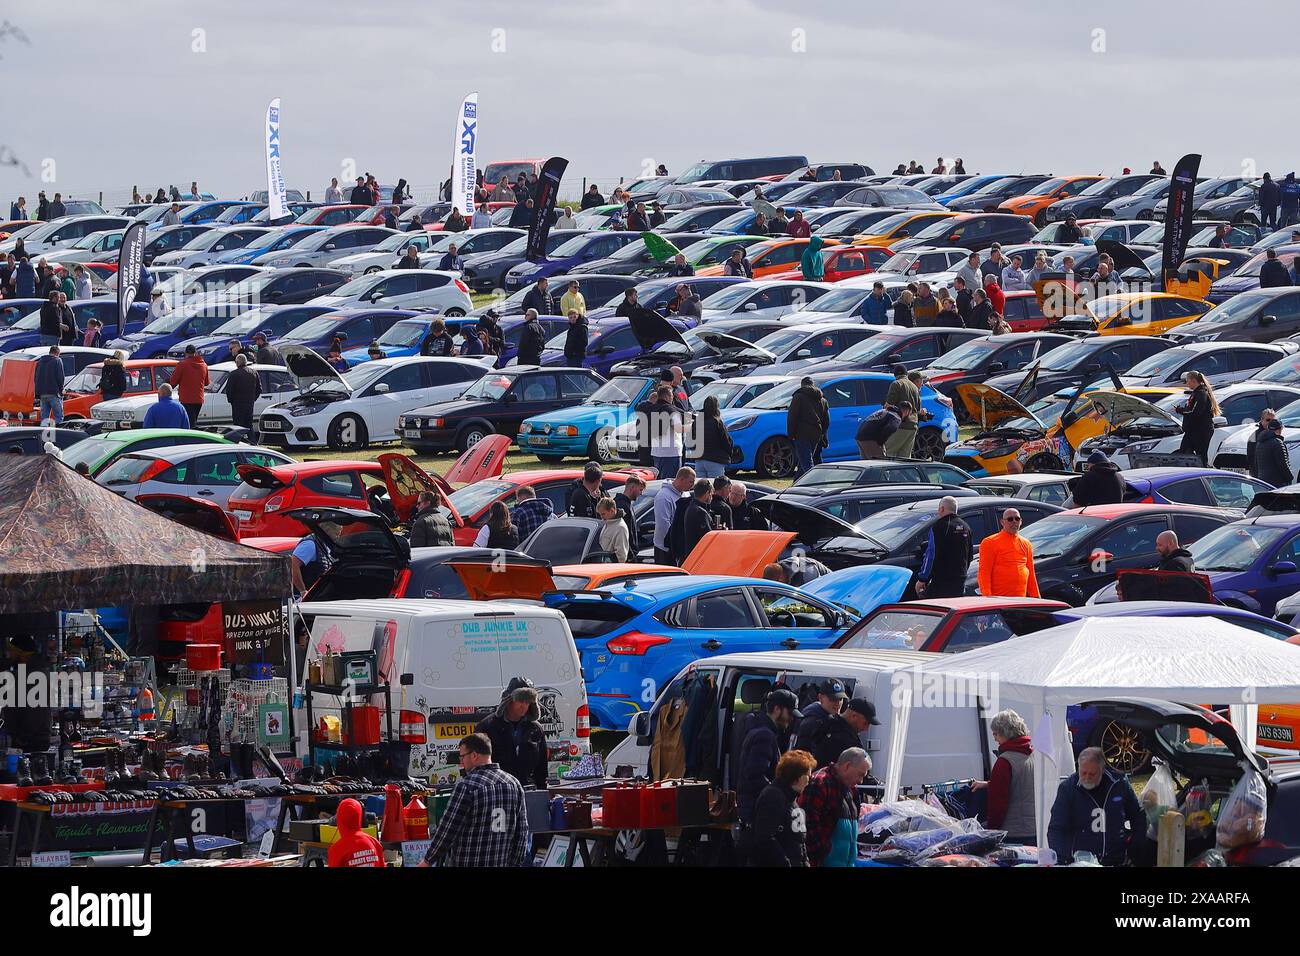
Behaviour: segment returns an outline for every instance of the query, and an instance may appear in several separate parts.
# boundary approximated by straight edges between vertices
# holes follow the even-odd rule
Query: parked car
[[[21,426],[11,425],[0,431],[0,448],[4,453],[30,455],[45,454],[46,442],[52,442],[62,451],[88,438],[88,432],[82,429],[41,426]]]
[[[957,487],[970,480],[971,476],[956,466],[940,461],[883,458],[876,459],[817,464],[800,476],[786,489],[777,493],[777,497],[797,499],[806,496],[819,496],[856,487],[886,484],[917,482],[946,487]]]
[[[182,248],[155,256],[153,262],[158,265],[172,265],[190,269],[217,263],[220,254],[244,248],[267,232],[266,227],[242,226],[232,226],[211,229],[196,236]]]
[[[1271,485],[1252,477],[1217,469],[1180,466],[1151,466],[1122,470],[1120,475],[1125,484],[1125,500],[1145,503],[1182,504],[1227,509],[1243,514],[1258,493],[1273,490]]]
[[[427,309],[449,318],[464,316],[474,307],[467,287],[455,272],[443,272],[430,269],[387,269],[357,277],[326,294],[310,300],[308,304],[321,305],[334,309],[375,306],[382,302],[385,307],[408,309]]]
[[[979,177],[987,180],[983,186],[962,196],[950,198],[945,203],[944,195],[936,196],[936,200],[954,212],[995,212],[1005,200],[1022,195],[1047,181],[1050,177],[1040,174],[1030,175]]]
[[[653,313],[639,313],[635,320],[615,316],[589,322],[588,339],[583,365],[603,376],[610,375],[615,366],[654,349],[665,342],[678,340],[687,323],[679,319],[668,319]],[[547,341],[541,355],[541,365],[545,367],[569,367],[564,355],[564,345],[568,331],[560,331]]]
[[[955,388],[961,384],[982,382],[993,375],[1026,369],[1043,354],[1074,340],[1065,335],[1048,333],[1013,332],[1008,334],[972,338],[944,352],[925,366],[926,380],[932,387],[951,398],[955,396]]]
[[[962,214],[933,223],[892,247],[897,251],[926,246],[962,247],[972,251],[983,251],[996,242],[1003,244],[1028,242],[1036,231],[1033,223],[1026,217],[999,212]]]
[[[1222,341],[1270,343],[1300,332],[1300,290],[1287,287],[1245,290],[1222,302],[1194,321],[1180,326],[1169,333],[1168,338],[1175,343]]]
[[[978,494],[993,495],[1037,501],[1063,506],[1070,496],[1069,480],[1073,473],[1025,473],[972,478],[964,486]]]
[[[327,311],[296,325],[274,341],[277,348],[290,345],[310,348],[323,355],[335,340],[340,340],[345,348],[367,346],[387,332],[394,324],[416,314],[405,310],[381,308],[358,308]]]
[[[1211,341],[1207,342],[1188,342],[1159,352],[1137,363],[1119,377],[1124,387],[1180,387],[1186,374],[1199,370],[1215,388],[1253,379],[1259,372],[1300,349],[1300,343],[1283,341],[1272,344],[1230,341]]]
[[[1117,336],[1087,338],[1061,345],[1048,352],[1025,372],[1009,372],[990,377],[986,384],[1022,401],[1040,398],[1070,384],[1095,381],[1110,370],[1119,373],[1135,366],[1144,359],[1168,349],[1173,343],[1166,338],[1147,336]]]
[[[896,506],[919,501],[933,501],[936,508],[940,498],[946,496],[962,499],[973,497],[975,493],[969,489],[917,479],[915,469],[898,468],[898,477],[881,483],[820,489],[809,488],[805,494],[790,494],[791,489],[774,491],[755,502],[755,509],[776,528],[796,534],[800,542],[810,547],[827,538],[839,535],[843,530],[842,522],[852,525],[874,514]],[[825,515],[838,521],[825,522]]]
[[[467,257],[461,277],[474,293],[505,289],[505,278],[510,269],[524,262],[528,236],[524,235],[492,252],[487,252]],[[583,230],[552,230],[547,237],[544,252],[548,256],[565,243],[576,236],[584,234]]]
[[[544,463],[556,464],[566,457],[578,457],[603,463],[612,462],[615,456],[610,443],[615,430],[630,420],[636,405],[643,401],[658,381],[657,376],[640,375],[636,376],[617,376],[604,383],[581,403],[527,419],[521,425],[518,434],[519,448],[533,452]]]
[[[943,653],[958,653],[1049,628],[1059,623],[1052,612],[1071,609],[1062,601],[1027,598],[977,596],[946,599],[924,599],[883,605],[857,622],[832,644],[835,649],[881,649],[896,648]]]
[[[1199,214],[1207,218],[1221,218],[1232,219],[1257,202],[1258,186],[1252,187],[1248,180],[1238,177],[1215,177],[1201,180],[1194,189],[1191,203],[1194,217]],[[1156,219],[1163,222],[1167,217],[1167,198],[1157,203],[1154,213]],[[1236,202],[1226,202],[1231,197]]]
[[[90,418],[92,408],[104,399],[101,388],[102,362],[88,366],[66,383],[63,399],[65,421]],[[155,393],[161,384],[168,382],[177,362],[173,359],[129,359],[123,364],[128,387],[124,395]]]
[[[325,460],[282,463],[271,467],[248,464],[238,468],[240,483],[228,495],[226,507],[237,521],[241,540],[253,537],[303,537],[311,529],[290,514],[299,509],[348,508],[375,511],[391,493],[381,464],[375,461]]]
[[[1167,177],[1161,177],[1150,174],[1130,174],[1100,180],[1093,183],[1071,198],[1063,198],[1047,207],[1044,214],[1045,222],[1062,221],[1072,214],[1081,219],[1102,217],[1104,207],[1117,199],[1131,195],[1150,183],[1167,181]]]
[[[72,469],[85,463],[92,477],[96,477],[124,455],[199,443],[228,446],[233,444],[231,440],[213,432],[184,429],[137,429],[101,433],[89,436],[63,449],[63,463]]]
[[[76,241],[90,234],[107,230],[125,230],[133,221],[125,216],[110,216],[102,213],[86,215],[68,215],[42,223],[20,235],[28,257],[48,255],[56,250],[70,246]],[[13,252],[19,237],[12,234],[8,239],[0,241],[0,254]]]
[[[263,331],[269,340],[277,339],[309,320],[330,313],[329,308],[312,305],[266,305],[254,307],[240,313],[207,334],[179,341],[169,349],[168,356],[177,359],[184,357],[186,346],[193,345],[209,366],[232,359],[229,344],[236,339],[246,351],[253,347],[252,335]]]
[[[1028,190],[1022,195],[1003,200],[997,211],[1030,217],[1037,228],[1047,224],[1046,210],[1055,203],[1077,195],[1104,178],[1098,175],[1076,175],[1049,179]]]
[[[232,491],[241,485],[238,465],[253,465],[270,468],[294,462],[292,458],[274,450],[244,445],[214,445],[209,442],[130,452],[119,457],[96,476],[96,481],[132,501],[137,495],[167,493],[199,498],[224,507]]]
[[[211,427],[234,424],[232,408],[226,393],[230,374],[235,368],[235,363],[227,361],[209,367],[210,384],[206,388],[196,427]],[[157,402],[156,395],[146,393],[98,403],[92,408],[91,415],[96,420],[104,422],[104,430],[141,427],[149,408]],[[261,394],[254,404],[254,416],[259,415],[270,406],[284,400],[298,390],[287,369],[276,365],[250,364],[245,366],[258,376]]]
[[[313,233],[286,249],[264,253],[253,260],[253,264],[277,269],[296,268],[323,268],[335,259],[353,253],[372,250],[380,243],[395,234],[394,230],[376,226],[354,225],[340,225]],[[302,223],[309,226],[315,223]]]
[[[261,255],[272,253],[277,253],[286,250],[316,233],[323,231],[326,227],[291,225],[267,229],[259,236],[253,239],[246,245],[213,255],[211,262],[215,264],[250,264]]]
[[[988,332],[977,329],[934,327],[922,327],[916,328],[877,326],[878,333],[848,348],[818,367],[824,370],[870,369],[877,370],[891,369],[900,364],[909,369],[923,369],[938,357],[971,341],[985,338]],[[951,401],[944,397],[941,401]]]
[[[503,285],[508,293],[535,283],[538,279],[567,274],[572,268],[592,264],[608,258],[624,247],[641,241],[639,234],[634,232],[603,231],[595,233],[581,233],[570,236],[567,241],[546,252],[545,258],[536,262],[522,261],[505,272]]]
[[[692,373],[692,379],[701,382],[748,376],[786,375],[804,365],[814,365],[838,355],[853,345],[878,333],[881,328],[852,321],[827,321],[808,324],[790,324],[759,338],[752,349],[738,352],[698,366]],[[732,320],[719,319],[714,322],[724,323]],[[711,321],[704,328],[714,326]]]

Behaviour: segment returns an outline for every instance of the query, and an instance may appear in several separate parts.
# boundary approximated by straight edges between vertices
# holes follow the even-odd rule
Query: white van
[[[802,707],[816,700],[816,686],[829,679],[841,680],[849,696],[873,702],[880,724],[863,733],[862,745],[872,758],[873,776],[885,781],[896,683],[913,680],[914,668],[941,655],[907,650],[825,650],[725,654],[697,661],[679,673],[649,709],[633,716],[626,736],[605,759],[609,772],[616,775],[619,767],[631,767],[634,775],[649,777],[649,759],[660,706],[683,693],[689,679],[711,678],[715,688],[705,738],[717,742],[717,753],[701,754],[702,765],[716,769],[716,774],[700,773],[718,781],[724,789],[735,789],[737,781],[732,771],[737,766],[748,713],[758,712],[767,693],[779,682],[797,693]],[[988,779],[993,741],[983,731],[974,707],[925,707],[913,683],[914,704],[910,712],[906,755],[902,766],[901,787],[918,790],[923,784],[970,778]]]
[[[299,607],[309,634],[306,661],[317,660],[324,651],[376,650],[381,678],[390,681],[395,733],[402,696],[401,675],[411,674],[414,682],[405,688],[405,709],[421,712],[427,731],[427,744],[412,746],[411,776],[428,778],[435,784],[454,780],[458,770],[457,742],[498,707],[504,689],[513,677],[529,677],[538,691],[541,724],[549,742],[549,768],[552,775],[568,768],[589,750],[589,714],[578,654],[567,622],[561,612],[536,605],[504,601],[485,603],[450,600],[386,599],[303,603]],[[342,702],[333,695],[313,693],[313,716],[340,712]],[[305,726],[305,709],[299,712],[297,726]],[[369,701],[382,707],[382,694]]]

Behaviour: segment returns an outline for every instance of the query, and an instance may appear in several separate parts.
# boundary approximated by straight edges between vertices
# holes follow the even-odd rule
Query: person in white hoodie
[[[78,299],[87,299],[93,297],[92,286],[88,270],[79,264],[74,270],[74,277],[75,297]]]
[[[572,229],[577,227],[576,220],[571,211],[568,207],[564,207],[563,214],[556,220],[555,229]]]
[[[1024,272],[1020,269],[1022,261],[1020,254],[1014,254],[1009,263],[1003,269],[1001,275],[1001,285],[1004,292],[1022,291],[1028,288]]]
[[[616,562],[627,562],[629,552],[629,536],[626,524],[619,513],[618,506],[612,498],[604,497],[597,502],[596,511],[601,523],[598,539],[601,550],[610,553]]]

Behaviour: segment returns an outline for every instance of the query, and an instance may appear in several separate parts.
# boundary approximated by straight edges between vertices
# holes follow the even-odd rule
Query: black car
[[[850,488],[873,485],[919,483],[943,487],[958,487],[973,477],[954,465],[939,461],[883,458],[877,459],[817,464],[802,475],[788,488],[778,493],[778,497],[792,497],[797,499],[828,494]]]
[[[834,205],[837,201],[862,188],[863,184],[851,181],[833,181],[811,182],[792,190],[781,198],[780,202],[783,207],[809,208],[822,207]],[[879,205],[878,203],[870,202],[862,205]]]
[[[784,328],[779,320],[750,320],[737,319],[713,321],[704,326],[684,330],[675,337],[663,342],[633,359],[619,363],[611,368],[611,375],[631,375],[655,372],[665,367],[679,366],[689,380],[697,369],[719,363],[742,362],[748,357],[758,354],[753,341],[769,333]]]
[[[1167,333],[1167,338],[1178,344],[1207,341],[1271,342],[1300,332],[1300,289],[1293,287],[1279,287],[1245,291],[1218,305],[1197,319],[1179,326]]]
[[[947,207],[952,212],[995,212],[1000,204],[1009,199],[1025,194],[1051,177],[1044,175],[1009,176],[992,182],[975,192],[948,202]]]
[[[816,509],[806,509],[814,515],[804,515],[806,523],[798,538],[806,553],[834,570],[866,564],[887,564],[909,568],[915,575],[922,565],[930,530],[939,517],[935,498],[924,498],[878,511],[852,524],[834,518]],[[1026,527],[1060,512],[1061,508],[1041,502],[1030,502],[996,496],[957,496],[958,514],[970,526],[972,543],[977,549],[979,541],[1000,529],[1000,516],[1007,507],[1015,507],[1020,512]],[[910,584],[903,600],[915,598],[914,585]],[[799,508],[792,500],[784,499],[782,507]]]
[[[571,276],[588,273],[600,273],[610,275],[632,275],[644,270],[656,267],[659,262],[652,253],[647,250],[645,239],[635,239],[610,255],[596,260],[571,267],[568,274]],[[661,232],[660,237],[681,249],[708,236],[702,232]]]
[[[960,384],[985,382],[990,376],[1027,369],[1037,359],[1056,347],[1076,341],[1068,335],[1039,332],[1018,332],[972,339],[935,358],[925,369],[928,383],[938,391],[950,397],[954,397],[956,387]]]
[[[970,341],[986,337],[988,333],[977,329],[934,327],[909,328],[899,327],[887,327],[882,331],[848,348],[829,361],[818,365],[817,371],[885,371],[900,363],[910,370],[924,368],[940,356]]]
[[[922,229],[913,236],[891,246],[897,252],[921,246],[960,247],[972,251],[981,251],[990,247],[995,242],[1005,245],[1029,242],[1037,231],[1028,217],[1005,213],[975,213],[940,219]]]
[[[1258,186],[1243,178],[1237,177],[1215,177],[1200,181],[1194,189],[1192,203],[1194,219],[1222,219],[1233,222],[1240,213],[1257,205]],[[1168,201],[1166,197],[1157,203],[1153,212],[1154,218],[1159,221],[1166,220]]]
[[[830,219],[825,219],[811,225],[811,233],[826,238],[846,238],[860,234],[870,233],[872,225],[906,210],[896,209],[891,207],[875,208],[844,207],[841,214]],[[867,248],[880,248],[892,254],[892,250],[881,247],[863,247]]]
[[[475,292],[488,292],[505,287],[505,276],[509,270],[525,261],[527,238],[525,234],[494,252],[472,255],[465,258],[462,280]],[[544,255],[548,256],[561,245],[576,236],[584,234],[584,229],[551,230],[545,244]]]
[[[1018,371],[995,376],[987,380],[986,384],[1018,399],[1023,405],[1052,394],[1062,388],[1083,380],[1091,381],[1105,374],[1108,368],[1119,374],[1146,358],[1170,347],[1173,343],[1167,338],[1151,336],[1098,336],[1071,341],[1049,351],[1026,372]]]
[[[1217,509],[1184,505],[1134,503],[1072,509],[1021,531],[1033,547],[1035,573],[1041,597],[1061,600],[1076,606],[1084,604],[1095,592],[1116,581],[1116,571],[1154,568],[1160,560],[1155,544],[1160,533],[1172,529],[1183,547],[1236,518],[1236,514]],[[969,595],[978,594],[978,555],[970,567],[965,592]]]
[[[93,432],[82,429],[33,427],[23,426],[11,426],[0,430],[0,454],[14,454],[31,455],[44,453],[44,448],[47,442],[53,442],[61,451],[90,436]]]
[[[211,222],[204,224],[178,224],[163,228],[146,242],[143,253],[143,264],[148,267],[158,255],[177,250],[188,244],[191,240],[215,227]]]
[[[1089,186],[1076,196],[1053,203],[1044,211],[1045,222],[1062,221],[1072,214],[1079,219],[1100,218],[1104,207],[1113,200],[1130,195],[1147,184],[1163,177],[1150,174],[1133,174],[1100,180]]]
[[[737,205],[716,205],[700,206],[683,210],[668,217],[658,230],[663,232],[698,231],[708,230],[722,220],[741,211],[747,207]]]
[[[399,416],[398,427],[404,442],[420,455],[454,450],[466,451],[484,437],[496,433],[514,437],[525,418],[581,403],[606,380],[589,369],[547,369],[513,366],[486,374],[456,399],[416,408]]]
[[[587,273],[583,274],[555,276],[548,279],[548,287],[554,299],[557,312],[560,308],[560,300],[567,290],[570,278],[578,282],[580,292],[589,306],[588,318],[593,317],[590,310],[593,304],[607,302],[622,294],[623,290],[638,283],[639,277]],[[530,283],[504,299],[472,310],[469,316],[476,317],[491,312],[499,318],[516,315],[522,315],[525,310],[522,302],[536,283]]]
[[[819,525],[820,519],[817,514],[809,514],[808,509],[849,524],[854,524],[885,509],[918,501],[928,500],[937,503],[941,497],[950,496],[959,499],[976,497],[978,492],[965,488],[908,479],[900,482],[844,487],[832,487],[819,491],[809,488],[810,494],[790,495],[790,488],[755,502],[755,508],[777,528],[802,534],[814,542],[843,532],[839,525]],[[819,537],[816,530],[819,526],[827,533]]]

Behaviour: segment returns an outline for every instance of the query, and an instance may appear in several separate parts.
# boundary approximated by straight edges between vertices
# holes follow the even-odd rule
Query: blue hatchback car
[[[522,262],[510,268],[505,274],[504,287],[507,292],[513,292],[540,279],[565,274],[573,267],[609,257],[624,246],[640,239],[640,233],[623,231],[602,231],[574,236],[548,253],[544,259],[538,262]]]
[[[246,350],[253,347],[252,336],[259,331],[265,332],[270,340],[278,339],[310,320],[333,311],[329,306],[303,304],[288,306],[263,305],[248,309],[214,329],[211,333],[180,340],[168,350],[168,356],[175,358],[182,357],[187,346],[192,344],[208,365],[231,360],[229,342],[236,338]]]
[[[554,465],[566,457],[576,457],[603,462],[613,462],[614,454],[609,442],[614,430],[631,420],[636,405],[645,399],[653,386],[657,384],[657,378],[649,375],[615,376],[600,387],[580,404],[529,418],[522,423],[517,439],[520,450],[532,451],[543,462]]]
[[[407,357],[419,354],[421,344],[430,331],[434,316],[428,315],[424,317],[416,316],[402,319],[394,324],[375,341],[388,358]],[[344,350],[342,355],[349,368],[371,360],[368,350],[370,344],[358,346]],[[454,336],[459,328],[453,325],[448,330]]]
[[[418,315],[412,311],[389,309],[357,308],[334,310],[306,321],[275,341],[275,345],[290,344],[305,346],[314,350],[323,356],[336,337],[342,336],[345,348],[361,345],[367,346],[387,332],[396,322]]]
[[[1189,467],[1159,466],[1124,470],[1121,475],[1127,485],[1126,500],[1163,504],[1182,504],[1237,509],[1244,511],[1250,507],[1255,494],[1272,490],[1270,485],[1255,478],[1235,472],[1217,469]]]
[[[323,226],[311,226],[293,225],[271,231],[256,239],[243,248],[226,251],[215,255],[212,260],[212,264],[251,264],[255,258],[266,253],[277,252],[287,249],[314,233],[327,228]]]
[[[824,576],[801,588],[759,579],[718,575],[676,575],[641,578],[609,590],[553,592],[544,596],[546,604],[563,612],[575,639],[588,692],[592,728],[625,729],[631,716],[651,705],[662,688],[688,663],[726,653],[826,648],[857,618],[839,605],[850,603],[857,614],[868,613],[880,605],[900,598],[911,574],[905,570],[887,566],[853,567]]]
[[[89,318],[99,319],[103,326],[101,331],[102,341],[107,344],[120,335],[139,331],[144,327],[149,307],[144,303],[133,303],[129,311],[124,333],[118,331],[118,305],[115,297],[101,297],[95,299],[75,300],[68,303],[73,311],[78,328],[84,331]],[[32,310],[7,329],[0,331],[0,354],[24,348],[40,345],[40,304],[36,304]]]
[[[722,416],[735,447],[730,470],[756,471],[763,478],[783,478],[792,476],[797,468],[794,444],[787,432],[787,411],[803,377],[794,377],[784,384],[774,387],[745,406],[722,410]],[[862,419],[878,410],[883,403],[893,376],[886,373],[862,372],[822,372],[809,376],[821,390],[829,406],[830,424],[827,447],[822,452],[823,462],[859,459],[860,455],[855,435]],[[945,445],[957,436],[957,424],[951,401],[926,384],[921,391],[923,410],[931,415],[919,427],[914,454],[940,459]]]

